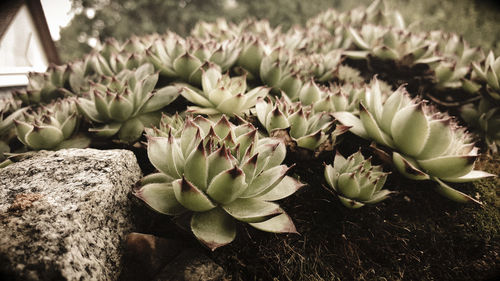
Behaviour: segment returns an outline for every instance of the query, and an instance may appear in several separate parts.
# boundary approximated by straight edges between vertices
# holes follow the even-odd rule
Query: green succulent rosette
[[[236,63],[240,50],[238,39],[230,39],[220,42],[208,39],[205,40],[197,38],[191,37],[184,39],[174,33],[169,32],[164,36],[156,39],[146,51],[146,59],[154,65],[156,70],[163,76],[170,79],[185,81],[196,85],[200,85],[203,66],[209,63],[218,67],[222,71],[227,71]]]
[[[286,150],[284,144],[279,140],[271,138],[259,138],[257,131],[250,123],[238,126],[231,123],[223,116],[216,123],[200,116],[187,119],[181,132],[175,136],[171,133],[166,137],[148,137],[148,156],[152,164],[158,169],[159,173],[148,176],[142,180],[143,186],[134,194],[157,212],[169,215],[177,215],[191,211],[191,230],[198,240],[213,250],[229,243],[236,237],[236,221],[244,222],[260,230],[279,233],[296,233],[295,228],[291,219],[278,204],[271,202],[290,196],[303,185],[285,174],[290,168],[280,163],[285,159]]]
[[[495,58],[495,56],[491,50],[486,59],[481,63],[473,62],[472,65],[475,73],[479,80],[487,83],[486,89],[489,96],[498,103],[500,103],[500,57]]]
[[[374,204],[386,199],[393,192],[382,189],[389,173],[385,173],[380,166],[371,166],[371,159],[365,159],[359,150],[354,154],[350,155],[347,159],[337,152],[335,156],[333,165],[326,165],[324,173],[325,179],[328,184],[337,194],[342,204],[349,208],[359,208],[367,204]]]
[[[329,112],[315,112],[311,106],[303,106],[300,102],[292,103],[283,97],[277,100],[273,103],[269,98],[264,99],[260,98],[257,103],[255,109],[258,120],[270,135],[279,135],[281,131],[285,130],[296,146],[313,151],[317,150],[320,146],[327,147],[331,147],[335,142],[336,136],[343,133],[348,130],[343,126],[339,126],[333,129],[335,119]]]
[[[494,153],[498,153],[500,146],[500,106],[496,105],[487,98],[482,98],[478,105],[468,104],[461,107],[461,116],[466,122],[472,128],[484,138],[489,150]]]
[[[249,111],[256,103],[258,98],[268,95],[269,89],[264,87],[257,87],[247,92],[246,76],[230,77],[229,74],[222,75],[220,71],[215,67],[211,67],[202,73],[202,90],[196,88],[186,84],[177,84],[177,88],[181,88],[180,94],[185,98],[197,106],[188,106],[188,111],[198,114],[215,115],[220,115],[224,114],[232,117],[237,115],[240,116]]]
[[[14,119],[17,137],[29,150],[56,150],[64,148],[86,148],[90,143],[90,139],[82,135],[76,135],[80,121],[80,116],[76,107],[74,99],[59,100],[48,105],[40,107],[34,110],[24,112],[21,119]]]
[[[134,142],[140,138],[146,126],[148,127],[157,125],[161,117],[161,110],[177,98],[179,92],[177,88],[173,86],[169,86],[156,90],[155,89],[158,79],[158,73],[153,73],[155,68],[150,64],[144,64],[134,71],[126,70],[122,71],[119,76],[105,77],[98,83],[93,83],[90,91],[86,97],[79,98],[77,102],[78,108],[87,119],[98,126],[90,128],[89,131],[99,137],[108,138],[115,136],[121,141],[128,143]]]
[[[4,153],[10,153],[9,141],[15,137],[14,124],[14,120],[20,116],[26,109],[21,107],[21,101],[15,99],[11,97],[1,98],[0,101],[0,161],[3,161],[5,158]]]
[[[411,99],[402,86],[394,92],[383,102],[382,93],[376,80],[371,87],[367,88],[359,105],[360,112],[359,117],[349,112],[338,112],[333,115],[344,125],[351,126],[350,131],[363,138],[372,140],[392,150],[392,160],[396,169],[403,175],[413,180],[432,180],[438,183],[437,188],[442,195],[459,202],[479,201],[451,187],[444,182],[467,182],[493,176],[493,175],[482,171],[474,170],[474,164],[479,155],[470,135],[466,132],[465,128],[459,126],[446,114],[438,112],[417,98]]]

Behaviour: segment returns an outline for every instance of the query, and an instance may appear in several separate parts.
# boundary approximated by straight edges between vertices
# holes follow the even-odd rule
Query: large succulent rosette
[[[285,145],[279,140],[271,138],[259,138],[257,131],[250,123],[238,126],[231,123],[223,116],[215,123],[198,115],[195,119],[188,118],[182,130],[175,136],[170,133],[168,137],[148,137],[148,156],[152,164],[158,169],[159,173],[151,175],[142,180],[143,186],[134,193],[153,209],[166,215],[179,215],[186,212],[192,212],[191,229],[196,238],[212,250],[229,243],[235,238],[236,232],[235,220],[241,221],[263,231],[280,233],[297,232],[290,218],[278,204],[272,202],[289,196],[303,185],[285,174],[290,168],[282,164],[286,153]]]

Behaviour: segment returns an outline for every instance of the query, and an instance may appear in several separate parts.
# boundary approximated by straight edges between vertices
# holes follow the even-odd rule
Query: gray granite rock
[[[119,274],[124,237],[132,228],[130,217],[130,202],[127,196],[130,189],[140,178],[141,172],[133,153],[126,150],[67,149],[53,152],[41,151],[0,170],[0,280],[116,280]]]

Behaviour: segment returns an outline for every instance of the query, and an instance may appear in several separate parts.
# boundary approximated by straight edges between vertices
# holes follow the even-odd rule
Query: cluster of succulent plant
[[[167,86],[157,90],[153,90],[158,80],[158,74],[153,74],[154,70],[152,64],[145,64],[134,71],[122,71],[119,76],[103,77],[99,83],[92,83],[89,91],[85,96],[78,99],[77,105],[82,114],[92,122],[100,126],[90,128],[89,131],[93,133],[98,137],[108,138],[117,135],[119,140],[128,143],[133,142],[139,139],[143,133],[145,127],[158,125],[161,115],[161,110],[177,98],[179,91],[175,86]]]
[[[229,122],[225,116],[214,122],[199,116],[195,118],[187,118],[182,129],[175,135],[171,133],[166,137],[148,137],[148,155],[151,162],[160,172],[142,179],[143,186],[134,194],[156,211],[169,215],[177,215],[191,211],[191,230],[198,239],[212,250],[229,243],[235,238],[236,232],[235,220],[241,221],[263,231],[280,233],[297,232],[289,216],[274,201],[287,197],[303,186],[301,183],[285,174],[290,168],[282,164],[286,154],[285,145],[278,139],[259,137],[256,129],[249,123],[237,126]]]
[[[129,38],[125,43],[110,38],[83,59],[59,66],[52,66],[44,73],[30,73],[28,89],[12,92],[13,98],[0,100],[0,161],[4,160],[4,154],[33,150],[91,146],[100,147],[127,146],[147,152],[149,160],[158,171],[145,177],[135,195],[156,211],[169,215],[191,214],[191,229],[196,238],[212,249],[230,243],[236,236],[235,220],[245,222],[258,229],[271,232],[297,232],[291,219],[274,201],[287,197],[304,185],[286,174],[292,161],[310,153],[307,164],[319,166],[323,151],[343,151],[344,145],[337,136],[348,130],[379,145],[373,149],[379,157],[392,163],[394,169],[410,179],[436,181],[439,193],[459,202],[478,200],[448,186],[449,182],[465,182],[493,176],[473,168],[479,153],[472,136],[451,117],[417,97],[412,98],[401,85],[418,81],[422,84],[408,86],[412,95],[442,93],[460,106],[463,119],[481,134],[493,154],[500,148],[500,60],[491,53],[485,57],[479,49],[470,47],[460,36],[440,32],[418,33],[407,27],[398,12],[389,10],[378,0],[366,9],[360,8],[345,12],[327,11],[310,20],[304,27],[296,26],[286,31],[273,27],[265,20],[244,20],[237,24],[220,19],[213,23],[199,22],[186,38],[171,32]],[[358,152],[345,158],[337,152],[332,165],[325,166],[325,180],[346,207],[355,208],[384,200],[392,192],[382,189],[388,174]],[[369,82],[376,73],[390,84],[376,78]],[[285,160],[286,152],[293,154]]]
[[[392,150],[392,160],[397,170],[406,177],[416,180],[432,180],[438,183],[438,191],[448,198],[458,201],[479,201],[451,187],[444,182],[463,182],[472,181],[482,178],[495,176],[485,172],[473,170],[475,162],[479,155],[478,148],[474,146],[471,135],[467,133],[465,128],[459,126],[449,115],[437,111],[431,106],[418,98],[411,99],[409,95],[402,87],[395,91],[384,101],[380,87],[376,80],[372,87],[366,89],[359,105],[359,118],[350,112],[338,112],[333,115],[342,123],[347,126],[351,126],[350,131],[363,138],[369,139]]]

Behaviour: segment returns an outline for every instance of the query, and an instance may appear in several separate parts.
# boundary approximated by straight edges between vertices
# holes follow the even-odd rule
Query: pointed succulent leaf
[[[468,182],[477,180],[490,177],[496,177],[496,175],[482,171],[478,170],[472,170],[472,171],[465,175],[460,177],[448,178],[442,178],[443,181],[451,182],[460,183]]]
[[[236,227],[234,219],[223,210],[220,208],[215,208],[208,211],[200,213],[194,213],[191,219],[191,229],[196,238],[210,249],[213,251],[219,247],[229,244],[236,238]]]
[[[394,148],[394,143],[389,135],[383,132],[378,125],[374,117],[366,108],[361,102],[360,105],[360,118],[366,131],[368,136],[380,144],[384,145],[391,148]]]
[[[453,135],[452,130],[447,121],[441,120],[434,120],[429,123],[429,135],[424,146],[422,150],[418,155],[417,158],[422,159],[426,159],[438,156],[442,154],[447,151],[452,141]]]
[[[142,178],[140,181],[141,186],[144,186],[151,183],[171,183],[174,179],[166,174],[160,172],[156,173],[150,174]]]
[[[160,213],[168,215],[177,215],[187,210],[177,201],[175,196],[173,188],[171,183],[150,183],[141,187],[138,191],[133,194],[142,200],[150,207],[154,210]]]
[[[279,165],[281,166],[276,166],[272,168],[265,170],[253,179],[253,180],[245,191],[240,197],[243,198],[249,198],[258,196],[267,192],[277,185],[281,180],[285,177],[286,173],[289,169],[286,165]]]
[[[197,148],[193,150],[187,158],[185,162],[184,173],[185,178],[196,186],[200,189],[204,191],[207,189],[208,171],[208,161],[205,149],[203,142],[200,142]]]
[[[437,178],[431,178],[438,183],[437,187],[436,187],[438,192],[445,197],[446,197],[454,201],[462,203],[471,202],[478,203],[476,204],[482,205],[482,203],[476,199],[451,187],[443,182]]]
[[[429,136],[429,123],[425,115],[421,106],[417,105],[411,105],[413,106],[408,106],[400,110],[395,114],[394,119],[391,125],[391,133],[396,146],[404,153],[410,156],[417,156],[423,149]]]
[[[396,152],[393,152],[393,161],[394,165],[398,171],[400,173],[404,176],[410,179],[417,180],[425,180],[430,179],[430,176],[426,173],[422,171],[418,168],[418,164],[414,160],[410,160],[410,158],[406,158],[404,157],[400,154]]]
[[[432,176],[439,178],[455,178],[463,176],[471,172],[473,168],[475,160],[477,159],[477,155],[451,155],[447,156],[442,156],[434,158],[422,160],[417,160],[420,167],[425,171]]]
[[[135,142],[136,141],[140,138],[143,133],[144,129],[144,125],[139,118],[132,118],[134,119],[130,119],[123,123],[118,133],[118,138],[122,141],[129,143]]]
[[[211,107],[213,106],[211,102],[205,97],[203,96],[204,95],[193,90],[188,87],[183,87],[180,94],[189,101],[195,104],[205,107]]]
[[[338,178],[338,184],[337,188],[340,193],[345,196],[351,198],[355,198],[359,195],[360,191],[360,187],[357,179],[355,173],[342,173]]]
[[[178,88],[174,86],[167,86],[160,89],[153,93],[152,97],[148,100],[142,108],[141,112],[145,113],[160,110],[171,103],[177,98],[180,93]]]
[[[241,198],[235,200],[230,203],[223,206],[223,209],[229,214],[236,219],[245,222],[255,223],[256,222],[261,222],[265,220],[282,212],[278,204],[273,203],[251,198],[245,199]]]
[[[238,196],[244,192],[247,187],[245,180],[245,173],[240,169],[236,167],[223,171],[214,177],[210,183],[207,190],[208,195],[214,200],[222,204],[227,204],[238,198]]]
[[[301,188],[306,185],[297,180],[289,176],[285,176],[279,183],[268,192],[258,196],[256,199],[267,201],[273,201],[280,200],[287,197],[291,195]]]
[[[122,123],[115,122],[113,123],[105,124],[105,125],[98,127],[93,128],[89,128],[89,131],[98,137],[108,138],[117,134],[121,127],[122,127]]]
[[[209,197],[204,194],[200,189],[195,186],[190,182],[183,177],[182,179],[179,179],[172,182],[172,185],[177,201],[186,208],[192,211],[197,212],[204,212],[212,209],[217,206],[211,201]]]
[[[360,202],[353,199],[347,198],[342,196],[338,196],[342,204],[347,207],[352,209],[356,209],[361,207],[365,205],[365,203]]]
[[[283,212],[283,213],[279,215],[262,222],[252,223],[248,223],[253,227],[262,231],[268,232],[279,233],[298,233],[291,219],[287,214]]]
[[[177,74],[187,82],[192,73],[194,73],[202,64],[202,62],[197,58],[193,56],[186,52],[185,54],[175,59],[173,63],[173,67]]]
[[[336,112],[332,114],[339,122],[346,126],[350,127],[349,131],[358,136],[365,139],[369,139],[370,137],[367,132],[361,120],[353,114],[349,112]]]

